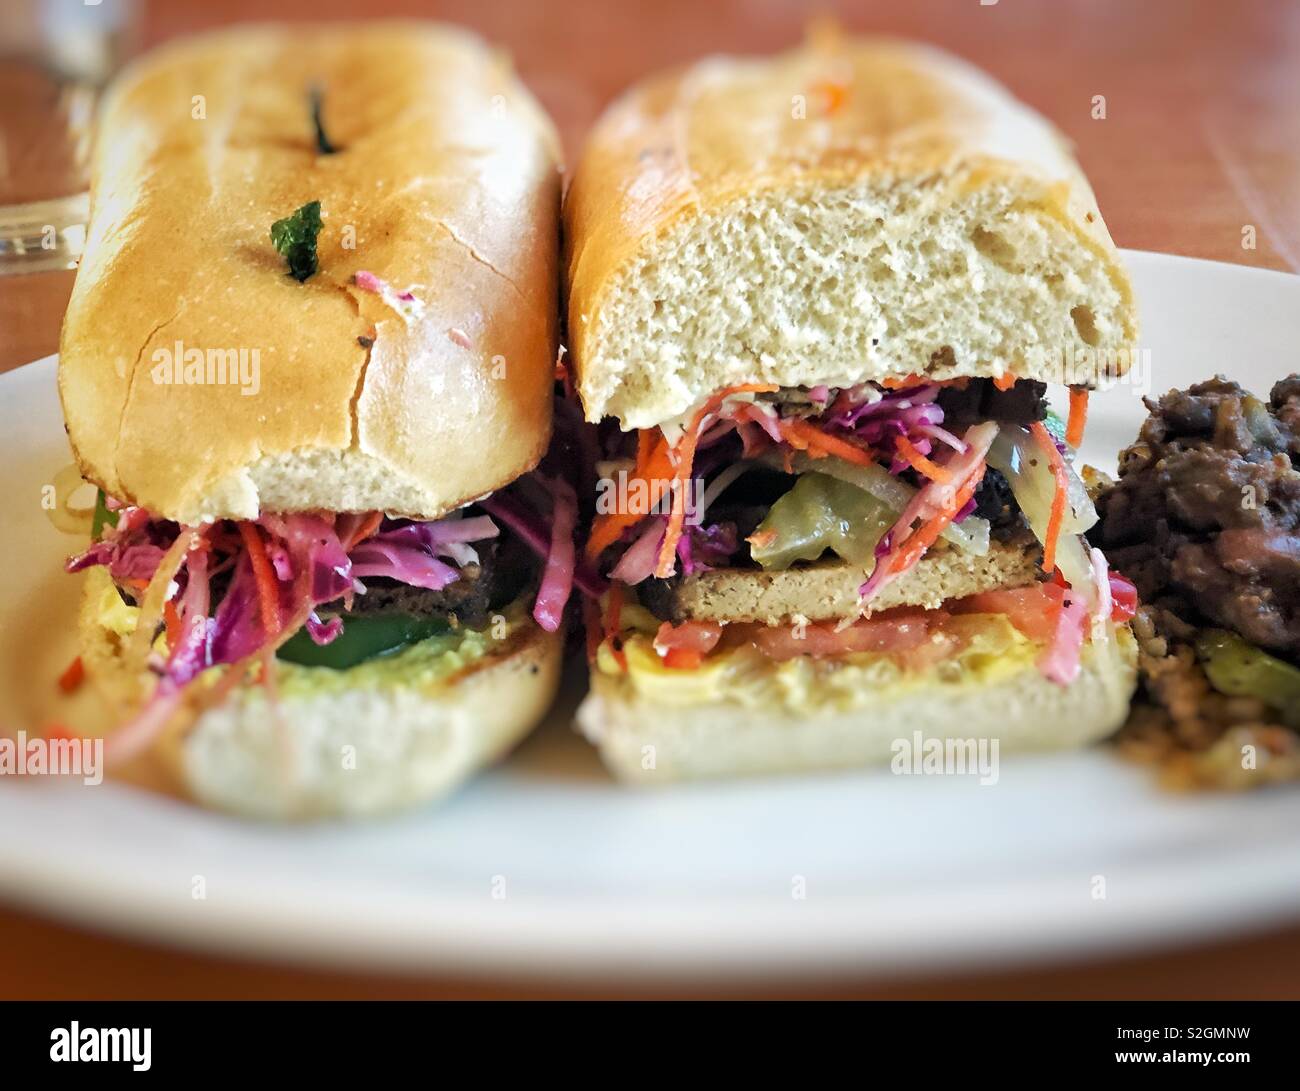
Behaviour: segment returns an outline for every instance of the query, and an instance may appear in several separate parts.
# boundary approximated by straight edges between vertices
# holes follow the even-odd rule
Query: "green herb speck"
[[[322,227],[320,201],[312,201],[300,207],[290,216],[277,221],[272,225],[270,235],[275,248],[286,260],[290,275],[301,283],[318,271],[317,238]]]
[[[323,89],[319,86],[313,86],[309,91],[311,115],[315,133],[315,139],[318,151],[322,155],[334,154],[340,149],[329,140],[325,132],[322,113],[323,109]]]

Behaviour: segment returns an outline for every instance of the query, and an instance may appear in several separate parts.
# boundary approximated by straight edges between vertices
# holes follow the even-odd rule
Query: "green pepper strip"
[[[1287,726],[1300,730],[1300,669],[1259,649],[1232,632],[1216,629],[1207,629],[1198,636],[1196,648],[1198,657],[1210,682],[1216,690],[1226,695],[1254,697],[1278,710]]]
[[[328,645],[316,645],[304,627],[278,648],[277,658],[298,665],[345,670],[378,656],[392,653],[410,645],[449,631],[446,622],[439,618],[423,618],[410,615],[378,615],[345,618],[343,632]]]
[[[106,525],[116,527],[118,520],[118,514],[108,509],[106,503],[106,497],[103,489],[97,489],[96,500],[92,521],[92,540],[97,541]]]

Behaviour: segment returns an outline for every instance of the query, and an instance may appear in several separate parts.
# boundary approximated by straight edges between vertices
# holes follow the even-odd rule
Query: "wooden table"
[[[711,51],[770,51],[797,41],[810,11],[838,11],[847,27],[927,39],[976,61],[1049,117],[1073,139],[1119,245],[1300,272],[1300,4],[1279,0],[1074,0],[1063,2],[1020,0],[900,0],[797,3],[792,0],[641,0],[634,2],[495,0],[223,0],[156,0],[146,4],[141,36],[146,45],[221,23],[274,17],[346,18],[356,12],[440,17],[474,27],[511,50],[522,73],[560,125],[571,158],[595,115],[624,85],[647,72]],[[92,936],[16,912],[0,911],[0,997],[267,997],[589,995],[570,986],[327,973],[170,952]],[[1171,954],[922,982],[864,982],[851,987],[800,986],[797,995],[975,997],[1300,997],[1300,928]],[[0,280],[0,371],[53,351],[72,275],[58,273]],[[1254,227],[1255,249],[1242,247],[1247,227]]]

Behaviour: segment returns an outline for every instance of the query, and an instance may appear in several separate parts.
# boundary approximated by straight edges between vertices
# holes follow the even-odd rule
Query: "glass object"
[[[6,0],[5,18],[0,25],[0,275],[73,268],[81,252],[88,214],[87,169],[98,93],[131,50],[137,5],[133,0]]]

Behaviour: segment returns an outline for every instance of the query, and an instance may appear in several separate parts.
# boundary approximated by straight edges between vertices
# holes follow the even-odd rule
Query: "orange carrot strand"
[[[259,531],[250,523],[241,520],[238,524],[239,532],[249,557],[258,590],[260,614],[265,634],[269,639],[278,636],[281,627],[280,622],[278,587],[270,561],[266,554]]]
[[[686,511],[686,485],[690,478],[696,446],[704,419],[719,408],[727,397],[739,393],[764,393],[778,391],[778,386],[771,384],[746,383],[726,388],[710,397],[694,416],[676,451],[677,462],[673,477],[673,489],[672,506],[655,573],[658,578],[668,578],[674,570],[676,549],[683,531]]]
[[[1068,479],[1064,460],[1051,435],[1040,420],[1030,424],[1031,432],[1047,457],[1056,482],[1056,490],[1053,497],[1043,550],[1043,570],[1050,573],[1054,570],[1057,545],[1063,521],[1068,491]]]
[[[952,479],[952,475],[949,470],[935,463],[924,455],[904,435],[898,435],[895,440],[898,451],[911,466],[924,476],[939,483],[949,483]]]
[[[1088,390],[1084,388],[1071,387],[1069,393],[1069,413],[1066,434],[1066,442],[1073,448],[1077,450],[1082,444],[1085,430],[1088,406]]]

